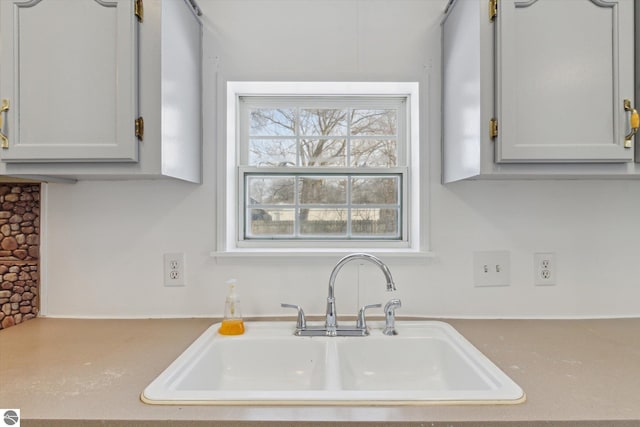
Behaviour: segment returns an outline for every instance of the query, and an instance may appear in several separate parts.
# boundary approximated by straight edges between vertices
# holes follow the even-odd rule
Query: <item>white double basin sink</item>
[[[384,336],[379,328],[374,327],[368,337],[299,337],[293,335],[294,322],[247,322],[245,334],[238,336],[225,336],[218,334],[219,323],[210,327],[143,391],[141,399],[148,404],[212,404],[281,405],[348,404],[387,405],[449,403],[485,403],[489,404],[518,403],[525,401],[523,390],[451,326],[440,321],[397,321],[397,336]]]

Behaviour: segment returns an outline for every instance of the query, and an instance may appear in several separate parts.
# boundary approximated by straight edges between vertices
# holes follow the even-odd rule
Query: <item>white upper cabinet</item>
[[[9,109],[0,116],[6,119],[0,131],[6,135],[8,148],[0,148],[0,174],[14,177],[62,180],[155,178],[168,177],[199,183],[202,176],[202,26],[195,0],[0,0],[0,59],[0,98],[8,100]]]
[[[633,0],[498,0],[493,8],[494,0],[454,0],[449,3],[443,22],[443,183],[469,178],[523,178],[550,177],[557,178],[640,177],[640,164],[634,162],[634,137],[626,138],[631,132],[630,124],[634,103],[634,17]]]
[[[634,151],[631,144],[624,144],[629,117],[624,108],[624,99],[633,99],[634,41],[633,5],[631,1],[604,0],[499,0],[496,41],[496,77],[498,130],[496,160],[500,162],[624,162],[633,160]]]
[[[9,109],[6,114],[5,134],[8,140],[0,150],[0,157],[4,162],[107,161],[138,161],[138,143],[135,133],[135,121],[137,117],[137,24],[131,0],[2,0],[0,4],[0,14],[3,42],[0,57],[0,96],[8,101]]]

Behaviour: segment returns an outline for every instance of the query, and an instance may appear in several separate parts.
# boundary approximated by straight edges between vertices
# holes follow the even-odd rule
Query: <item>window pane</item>
[[[252,166],[268,167],[269,166],[296,166],[296,139],[252,139],[249,140],[249,155],[248,164]]]
[[[346,139],[302,139],[300,148],[301,166],[346,166]]]
[[[394,136],[397,132],[397,111],[392,109],[360,109],[352,111],[351,118],[351,135],[383,135]]]
[[[397,143],[395,139],[355,139],[351,141],[351,162],[350,166],[357,167],[392,167],[397,166]]]
[[[408,157],[406,120],[407,104],[402,96],[377,96],[373,94],[363,96],[268,95],[242,96],[238,109],[241,113],[236,142],[240,161],[235,166],[238,172],[240,197],[244,199],[233,231],[239,239],[247,241],[246,247],[289,247],[297,245],[311,247],[317,241],[340,241],[340,245],[355,247],[354,241],[366,241],[365,247],[377,241],[389,247],[404,247],[406,208],[404,199]],[[271,245],[268,240],[281,241]]]
[[[360,177],[352,179],[352,204],[390,204],[397,205],[399,202],[399,177]]]
[[[325,236],[329,237],[346,236],[347,226],[347,209],[300,209],[299,217],[300,221],[300,234],[308,236]]]
[[[295,124],[296,110],[292,108],[285,109],[252,109],[250,112],[250,136],[291,136],[295,135]]]
[[[339,109],[301,109],[300,114],[300,135],[304,136],[347,135],[347,110]]]
[[[352,234],[360,236],[383,237],[399,237],[398,216],[398,209],[387,209],[375,208],[373,209],[353,209],[351,214],[352,228]]]
[[[299,199],[301,204],[346,204],[346,195],[347,177],[317,177],[303,176],[298,178],[298,183]]]
[[[294,234],[294,228],[295,224],[294,219],[295,212],[294,209],[247,209],[247,224],[246,231],[247,237],[292,237]]]
[[[295,191],[294,182],[294,177],[288,176],[260,177],[248,177],[247,182],[249,199],[248,204],[250,207],[254,205],[273,204],[293,204]]]

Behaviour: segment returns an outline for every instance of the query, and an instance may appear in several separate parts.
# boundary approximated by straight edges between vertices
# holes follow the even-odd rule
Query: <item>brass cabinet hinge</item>
[[[2,99],[0,107],[0,148],[5,149],[9,149],[9,140],[7,136],[3,132],[2,134],[4,124],[3,115],[7,114],[10,108],[10,104],[8,99]]]
[[[491,139],[495,139],[498,135],[498,123],[497,119],[493,118],[490,120],[489,131],[489,135]]]
[[[491,22],[495,21],[498,11],[498,0],[489,0],[489,18]]]
[[[143,140],[144,134],[144,120],[141,116],[135,120],[135,136],[141,141]]]
[[[143,22],[144,15],[143,0],[135,0],[134,9],[134,13],[137,18],[139,22]]]
[[[629,99],[623,99],[623,107],[625,111],[629,113],[629,124],[630,132],[625,135],[624,142],[624,148],[629,149],[633,147],[632,139],[638,132],[640,128],[640,115],[636,109],[632,107],[631,100]]]

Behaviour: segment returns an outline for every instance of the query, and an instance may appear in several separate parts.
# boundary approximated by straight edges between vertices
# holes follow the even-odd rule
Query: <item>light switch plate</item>
[[[473,253],[473,274],[474,286],[479,287],[489,287],[510,286],[510,255],[509,251],[480,251]]]

